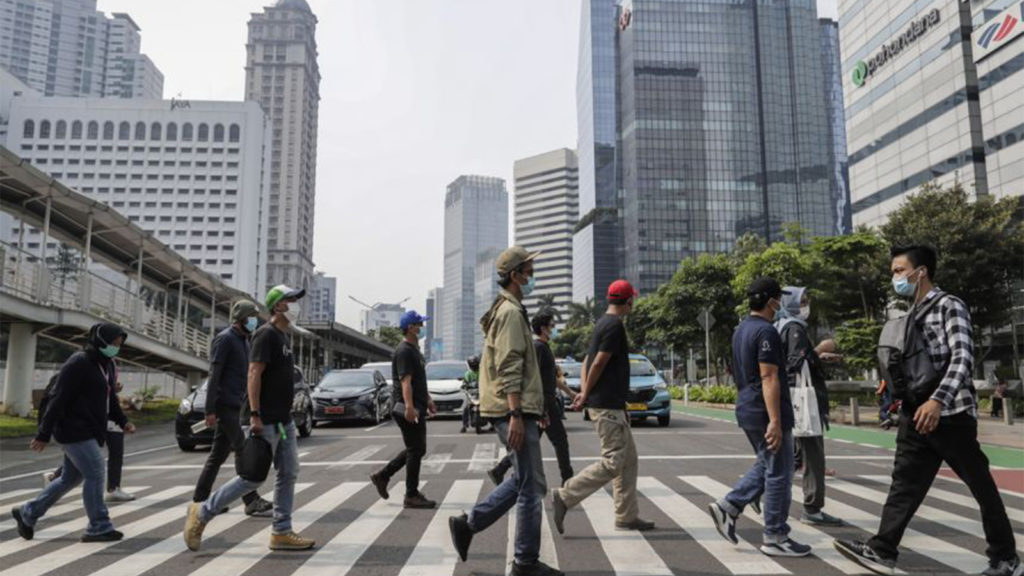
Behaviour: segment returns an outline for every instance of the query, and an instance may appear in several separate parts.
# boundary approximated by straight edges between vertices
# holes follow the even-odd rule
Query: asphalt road
[[[504,574],[511,558],[509,522],[501,521],[474,538],[468,563],[458,562],[450,543],[446,519],[486,495],[491,487],[484,473],[500,453],[494,434],[460,434],[458,421],[431,421],[422,492],[442,503],[437,511],[401,509],[403,473],[393,480],[391,501],[380,502],[366,475],[402,448],[395,424],[318,427],[311,438],[299,440],[301,468],[294,523],[303,535],[317,539],[317,548],[307,552],[270,552],[267,548],[269,519],[246,518],[238,505],[209,523],[201,552],[187,552],[181,536],[186,506],[206,452],[183,453],[175,446],[170,424],[143,430],[128,439],[124,483],[140,499],[109,508],[116,526],[127,534],[125,541],[112,544],[80,544],[77,539],[86,523],[79,499],[69,494],[38,524],[36,539],[27,543],[16,536],[7,510],[40,489],[40,473],[53,467],[60,458],[59,446],[51,446],[41,456],[27,452],[25,440],[2,442],[0,475],[0,575],[169,575],[190,574],[231,575],[393,575]],[[811,575],[856,574],[865,572],[839,557],[830,544],[831,537],[863,537],[876,527],[891,470],[892,450],[827,440],[828,464],[839,473],[829,481],[828,512],[850,521],[850,526],[817,530],[799,523],[800,504],[791,507],[792,537],[814,545],[815,555],[804,559],[768,559],[755,548],[762,538],[757,518],[750,512],[739,523],[740,546],[727,545],[716,533],[706,511],[707,503],[723,494],[752,461],[749,444],[733,423],[676,414],[669,429],[643,424],[633,427],[640,455],[640,515],[657,523],[657,530],[641,534],[614,531],[611,494],[599,492],[567,515],[565,536],[555,534],[547,498],[541,558],[573,574],[804,574]],[[981,571],[986,563],[979,514],[966,488],[960,482],[939,479],[907,534],[899,567],[910,573],[951,574]],[[596,460],[600,448],[590,423],[571,413],[567,422],[576,470]],[[1005,492],[1015,531],[1024,534],[1024,495]],[[559,477],[551,446],[543,439],[549,485]],[[226,481],[234,471],[228,464],[218,480]],[[262,492],[270,499],[272,487],[269,481]],[[1018,548],[1024,550],[1024,535],[1018,536]]]

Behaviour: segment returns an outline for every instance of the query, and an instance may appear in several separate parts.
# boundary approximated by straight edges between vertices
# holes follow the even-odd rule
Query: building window
[[[231,124],[229,130],[229,142],[240,142],[240,126],[237,124]]]
[[[181,141],[193,141],[193,125],[190,123],[185,123],[182,127]]]
[[[23,138],[34,138],[35,134],[35,124],[33,120],[25,119],[23,126]]]
[[[118,134],[118,140],[129,140],[131,135],[131,127],[130,123],[126,121],[122,121],[119,125]]]
[[[224,126],[218,123],[214,126],[213,141],[216,142],[223,142],[225,134],[224,133]]]
[[[114,136],[114,123],[111,121],[106,121],[103,126],[103,140],[113,140]]]
[[[209,137],[209,128],[207,124],[203,123],[198,125],[197,136],[197,141],[202,142],[208,141]]]
[[[87,128],[87,139],[95,140],[99,138],[99,126],[98,122],[94,121],[89,121]]]
[[[146,128],[145,123],[140,121],[136,123],[135,127],[134,136],[135,140],[146,140]]]
[[[50,137],[51,123],[47,120],[43,120],[40,124],[39,134],[39,138],[43,139],[47,139]]]
[[[167,141],[177,141],[177,127],[176,123],[172,122],[167,125],[166,138]]]
[[[162,128],[161,124],[157,122],[152,122],[150,129],[150,139],[156,141],[160,141],[162,134]]]
[[[65,139],[67,136],[67,123],[63,120],[56,121],[55,136],[56,139]]]
[[[76,140],[80,140],[82,137],[82,130],[83,126],[81,121],[76,120],[72,123],[71,134],[71,139]]]

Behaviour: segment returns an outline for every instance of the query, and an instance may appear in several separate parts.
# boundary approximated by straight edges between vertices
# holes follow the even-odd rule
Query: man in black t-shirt
[[[601,460],[590,465],[553,492],[554,521],[559,533],[564,533],[564,516],[568,510],[614,479],[615,527],[619,530],[651,530],[655,523],[639,518],[636,488],[638,469],[638,456],[630,428],[630,420],[625,408],[629,386],[629,374],[628,341],[623,320],[630,312],[637,293],[627,280],[617,280],[610,285],[607,296],[609,304],[606,314],[596,323],[591,340],[581,391],[572,403],[575,410],[587,405],[588,414],[594,422],[601,444]]]
[[[397,400],[392,414],[401,431],[405,448],[382,469],[372,473],[370,477],[380,496],[385,499],[389,499],[388,484],[392,476],[406,466],[406,491],[403,503],[405,508],[433,509],[437,502],[427,499],[418,489],[421,462],[426,452],[426,417],[436,414],[436,407],[428,392],[424,358],[419,347],[419,338],[429,317],[421,316],[413,309],[405,313],[399,321],[404,338],[395,350],[392,361],[393,387],[392,397]]]

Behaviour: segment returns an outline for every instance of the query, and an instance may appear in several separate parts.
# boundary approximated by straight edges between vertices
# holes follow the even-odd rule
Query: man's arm
[[[211,352],[211,362],[210,371],[207,384],[207,392],[204,410],[205,416],[210,417],[216,413],[216,404],[221,391],[220,389],[223,379],[223,370],[226,358],[226,348],[228,348],[223,341],[222,337],[218,335],[214,340]]]
[[[261,378],[267,364],[263,362],[250,362],[249,365],[247,383],[247,391],[252,415],[250,419],[252,428],[255,433],[259,433],[262,429],[262,421],[261,417],[257,415],[261,407],[260,402],[261,387],[262,383]]]
[[[942,307],[943,327],[951,354],[950,361],[945,374],[931,398],[939,403],[946,409],[952,408],[959,390],[971,381],[971,373],[973,369],[973,346],[972,329],[970,315],[966,308],[960,301],[953,298],[946,298],[944,302],[938,304]]]
[[[587,398],[599,380],[611,357],[611,352],[601,351],[597,354],[586,375],[587,377],[581,387],[581,395]]]
[[[778,372],[778,368],[775,364],[759,362],[759,368],[762,385],[762,393],[769,418],[769,423],[765,436],[769,451],[775,452],[779,447],[781,442],[781,385]]]

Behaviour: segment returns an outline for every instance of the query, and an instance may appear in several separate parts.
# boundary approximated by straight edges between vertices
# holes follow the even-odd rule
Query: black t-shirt
[[[425,360],[419,348],[403,340],[395,350],[392,361],[393,375],[393,397],[396,404],[404,402],[404,397],[402,391],[402,381],[407,375],[412,375],[412,390],[414,407],[422,413],[427,409],[429,397],[425,367]]]
[[[290,340],[289,336],[268,322],[253,334],[251,346],[251,361],[265,363],[266,365],[261,377],[260,410],[261,420],[265,423],[281,423],[286,424],[291,421],[291,411],[294,395],[294,366]]]
[[[793,427],[794,417],[789,388],[783,344],[779,334],[773,325],[763,318],[751,315],[744,319],[735,331],[733,338],[734,374],[738,389],[738,399],[736,407],[737,424],[744,429],[761,430],[766,428],[769,420],[768,414],[763,395],[759,363],[777,365],[781,388],[780,393],[780,413],[782,430],[789,430]]]
[[[534,344],[542,381],[544,395],[546,403],[557,399],[556,374],[556,368],[555,359],[549,344],[535,339]]]
[[[588,372],[599,352],[609,352],[611,356],[594,388],[590,392],[588,399],[588,406],[594,408],[624,410],[627,401],[630,379],[630,372],[627,335],[623,322],[618,316],[607,314],[595,323],[588,353]]]

